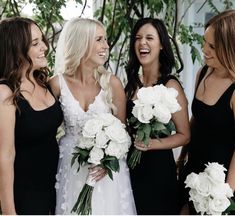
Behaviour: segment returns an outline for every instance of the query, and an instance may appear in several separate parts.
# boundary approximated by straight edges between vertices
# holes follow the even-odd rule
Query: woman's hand
[[[145,143],[137,139],[134,141],[134,145],[136,149],[143,151],[147,151],[151,149],[151,140],[149,140],[149,144],[148,145],[144,144]]]
[[[96,182],[100,180],[107,174],[107,170],[103,168],[100,166],[95,166],[90,168],[89,169],[89,175],[91,175],[94,181],[95,180]]]

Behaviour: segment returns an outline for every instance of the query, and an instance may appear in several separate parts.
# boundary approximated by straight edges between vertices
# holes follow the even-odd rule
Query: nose
[[[109,46],[107,40],[106,41],[105,39],[103,44],[105,49],[109,49]]]
[[[208,54],[208,49],[209,51],[208,46],[206,43],[204,43],[202,48],[202,52],[206,54],[207,52]]]
[[[41,44],[41,48],[39,48],[43,51],[46,51],[48,48],[44,42],[42,40]]]
[[[146,39],[144,37],[140,39],[140,44],[146,44]]]

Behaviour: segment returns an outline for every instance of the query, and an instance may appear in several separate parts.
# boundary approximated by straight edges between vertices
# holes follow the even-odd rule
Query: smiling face
[[[158,61],[159,57],[160,50],[162,49],[162,46],[160,42],[159,35],[155,27],[154,27],[150,24],[146,24],[142,26],[138,31],[135,38],[135,51],[138,59],[142,66],[154,63],[154,62]]]
[[[93,67],[97,67],[103,65],[106,61],[107,59],[109,46],[107,42],[106,33],[104,28],[98,25],[97,24],[96,32],[91,53],[89,57],[86,62],[87,63],[91,64]]]
[[[214,31],[213,27],[209,26],[205,31],[204,35],[204,39],[203,50],[202,50],[204,54],[204,60],[206,64],[210,67],[217,68],[222,66],[216,54],[214,38]]]
[[[28,52],[28,56],[31,58],[33,65],[33,70],[36,70],[47,66],[47,60],[45,56],[45,53],[47,49],[47,47],[44,42],[43,39],[42,33],[38,27],[34,24],[32,24],[31,27],[31,32],[32,40],[31,45]]]

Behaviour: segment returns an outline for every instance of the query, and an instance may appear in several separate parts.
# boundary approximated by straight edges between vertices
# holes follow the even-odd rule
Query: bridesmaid
[[[181,111],[174,113],[172,119],[176,127],[176,133],[167,137],[159,139],[150,139],[150,144],[148,148],[144,148],[144,144],[135,139],[133,143],[136,149],[143,151],[140,163],[132,170],[130,169],[132,187],[138,214],[148,215],[152,214],[157,215],[161,215],[166,214],[170,215],[179,213],[178,196],[178,190],[176,168],[172,149],[181,146],[185,145],[189,142],[190,134],[189,128],[188,105],[183,89],[181,85],[175,76],[171,75],[175,61],[168,34],[164,24],[160,19],[144,18],[137,21],[132,32],[130,42],[129,60],[126,72],[127,72],[128,82],[125,89],[127,98],[127,115],[128,119],[132,116],[131,112],[133,107],[133,102],[136,98],[136,94],[139,88],[151,86],[158,84],[162,84],[166,86],[175,88],[179,92],[177,99],[182,108]],[[134,134],[134,128],[130,128],[132,138]],[[142,66],[142,76],[137,73]]]
[[[37,24],[33,20],[26,18],[17,17],[4,19],[0,23],[0,124],[0,199],[2,214],[43,215],[53,214],[55,207],[55,190],[54,185],[58,159],[58,146],[56,138],[57,129],[61,124],[63,117],[62,111],[58,102],[53,95],[47,83],[48,75],[46,55],[48,50],[48,44],[42,32]]]

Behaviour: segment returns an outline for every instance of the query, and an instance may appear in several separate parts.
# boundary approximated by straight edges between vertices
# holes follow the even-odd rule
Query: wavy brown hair
[[[234,81],[235,79],[235,10],[226,10],[217,15],[213,17],[206,23],[205,28],[206,29],[210,26],[214,29],[215,51],[218,58],[220,62],[229,72]]]
[[[29,77],[29,73],[31,72],[33,65],[31,58],[28,56],[28,52],[31,46],[32,40],[31,29],[31,25],[36,25],[41,30],[39,26],[32,20],[28,18],[18,17],[12,17],[4,19],[0,23],[0,75],[0,79],[6,81],[13,94],[11,99],[13,100],[13,104],[17,107],[17,101],[20,96],[20,89],[22,74],[22,69],[26,63],[29,63],[26,73],[26,78],[31,81]],[[48,68],[41,68],[40,70],[36,70],[32,73],[37,83],[45,89],[48,77]],[[49,49],[49,45],[43,33],[42,32],[43,41]],[[45,56],[48,52],[48,49],[45,54]]]

